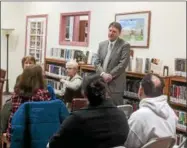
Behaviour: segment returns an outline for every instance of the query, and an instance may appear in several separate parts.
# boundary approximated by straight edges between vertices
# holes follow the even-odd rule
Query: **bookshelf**
[[[175,112],[178,117],[177,130],[176,128],[177,133],[176,140],[176,144],[178,145],[184,141],[186,139],[187,135],[187,90],[186,83],[187,85],[187,80],[185,77],[177,76],[170,76],[169,87],[169,91],[168,98],[170,106],[173,108]]]
[[[139,101],[138,96],[137,94],[139,85],[140,84],[138,84],[142,78],[147,74],[145,73],[129,72],[127,71],[126,77],[127,75],[127,81],[130,83],[132,83],[133,80],[136,84],[137,82],[136,86],[137,84],[137,88],[136,90],[132,90],[132,89],[128,87],[128,83],[127,85],[127,89],[128,90],[124,91],[124,101],[125,99],[127,104],[131,104],[133,107],[134,111],[138,109],[140,99]],[[95,71],[95,67],[92,65],[82,65],[80,66],[81,76],[83,76],[82,73],[86,72],[86,73],[90,72],[94,72]],[[165,84],[164,93],[167,97],[168,96],[169,90],[168,85],[169,87],[170,77],[166,76],[167,77],[163,77]],[[130,81],[132,82],[129,82]],[[132,91],[129,91],[130,90]]]
[[[60,84],[60,79],[64,77],[65,75],[66,77],[65,65],[66,61],[65,60],[61,60],[50,58],[46,58],[45,61],[44,69],[45,73],[45,77],[48,85],[49,83],[54,89],[56,94],[60,96],[62,95],[61,92],[62,87],[63,87],[61,83]]]
[[[186,88],[187,81],[185,77],[175,76],[171,76],[170,79],[169,87],[170,89],[168,97],[169,99],[169,103],[176,113],[179,119],[177,126],[177,131],[185,133],[187,132],[187,86]]]

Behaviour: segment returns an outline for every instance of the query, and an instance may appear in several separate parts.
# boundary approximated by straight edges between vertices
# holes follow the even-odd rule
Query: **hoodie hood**
[[[168,118],[171,111],[170,112],[170,108],[167,102],[167,96],[162,95],[162,96],[151,98],[146,98],[141,100],[140,103],[140,108],[145,107],[149,108],[150,109],[154,112],[159,116],[165,119],[167,119]]]

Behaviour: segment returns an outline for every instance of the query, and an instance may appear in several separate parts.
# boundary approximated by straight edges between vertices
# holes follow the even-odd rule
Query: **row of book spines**
[[[187,113],[183,111],[175,110],[174,110],[178,118],[178,124],[184,125],[187,126]]]
[[[61,90],[63,86],[62,83],[61,83],[58,81],[51,79],[46,79],[47,83],[47,84],[51,85],[54,89],[59,90]]]
[[[186,96],[187,92],[187,88],[184,86],[182,86],[172,85],[170,89],[170,96],[174,97],[178,99],[182,99],[187,100],[187,94]]]
[[[170,97],[170,102],[176,103],[177,104],[181,104],[185,106],[187,102],[186,100],[182,99],[175,98],[171,96]]]
[[[67,49],[55,48],[51,48],[51,56],[54,57],[61,58],[67,60],[75,59],[79,58],[83,55],[83,51],[82,50],[72,49]],[[90,52],[88,51],[87,51],[86,54],[87,60]],[[81,60],[83,59],[79,59],[79,61]]]
[[[176,145],[180,145],[180,143],[181,143],[185,140],[186,140],[187,137],[182,134],[177,134],[176,137]]]
[[[66,69],[64,67],[51,64],[46,64],[46,71],[52,73],[60,75],[65,75],[66,71]]]
[[[51,50],[51,56],[57,57],[65,59],[75,59],[75,55],[74,57],[75,54],[73,54],[77,52],[75,51],[80,52],[79,50],[67,49],[53,48]]]

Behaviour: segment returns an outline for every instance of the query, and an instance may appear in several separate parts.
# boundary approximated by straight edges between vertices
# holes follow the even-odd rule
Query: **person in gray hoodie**
[[[152,139],[154,138],[170,136],[175,136],[176,134],[176,127],[178,118],[177,117],[173,110],[169,105],[167,102],[167,96],[163,96],[164,83],[163,79],[157,75],[153,74],[147,74],[141,81],[138,93],[139,97],[141,100],[139,106],[139,110],[135,111],[131,116],[128,121],[130,129],[127,140],[124,145],[128,148],[140,148]]]

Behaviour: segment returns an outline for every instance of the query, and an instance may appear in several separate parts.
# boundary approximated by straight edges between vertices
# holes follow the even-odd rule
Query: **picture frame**
[[[139,12],[121,13],[115,14],[115,21],[120,23],[122,25],[122,29],[120,37],[126,41],[131,45],[131,48],[149,48],[150,37],[151,19],[151,11],[139,11]]]

